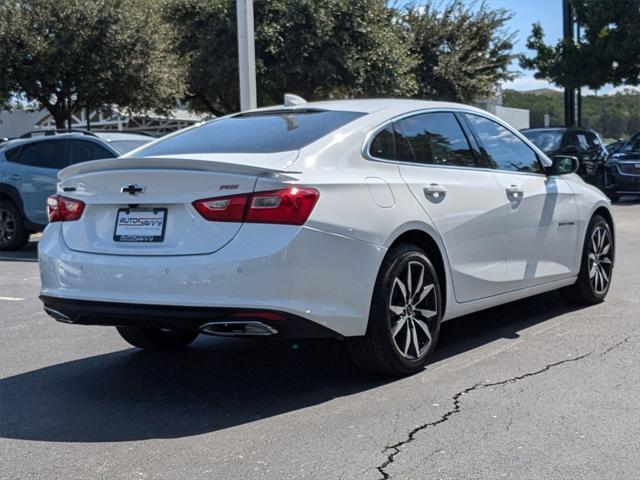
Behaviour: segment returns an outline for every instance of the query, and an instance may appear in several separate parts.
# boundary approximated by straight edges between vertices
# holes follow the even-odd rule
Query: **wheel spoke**
[[[431,335],[430,331],[427,324],[421,320],[415,319],[416,322],[425,333],[426,334],[429,341],[430,342],[432,338]]]
[[[597,268],[597,262],[595,261],[593,261],[590,268],[589,273],[589,278],[593,279],[595,277]]]
[[[406,338],[404,351],[404,355],[407,356],[411,342],[411,331],[409,322],[406,322]]]
[[[429,284],[423,288],[418,298],[415,302],[414,305],[419,305],[433,289],[434,288],[434,284]]]
[[[415,311],[420,313],[425,319],[428,319],[434,317],[437,313],[438,312],[434,310],[424,309],[415,309]]]
[[[607,255],[610,250],[610,243],[607,242],[603,247],[600,253],[600,255]]]
[[[395,338],[407,321],[407,317],[402,316],[398,321],[392,331],[392,335],[395,342]]]
[[[609,281],[608,275],[607,275],[603,266],[602,265],[598,265],[600,266],[598,267],[600,271],[601,277],[604,281],[603,286],[602,284],[603,290],[606,286],[606,285]]]
[[[411,267],[413,262],[409,262],[407,266],[407,299],[411,299],[412,297],[413,292],[412,283],[412,278]]]
[[[421,291],[423,287],[424,277],[424,268],[420,263],[420,273],[417,285],[414,291],[411,292],[411,296],[412,300]]]
[[[412,332],[413,343],[416,354],[417,359],[420,355],[420,351],[416,328],[414,324],[411,330]]]
[[[403,300],[406,304],[407,300],[407,291],[405,286],[400,279],[396,277],[394,281],[394,289],[396,285],[400,290],[402,294]]]
[[[612,264],[612,260],[610,258],[606,257],[601,260],[601,263],[610,265]]]
[[[388,309],[396,315],[401,315],[403,312],[405,308],[404,306],[400,306],[390,305]]]

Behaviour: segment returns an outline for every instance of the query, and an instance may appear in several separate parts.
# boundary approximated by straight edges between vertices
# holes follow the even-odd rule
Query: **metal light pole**
[[[238,44],[240,96],[240,103],[241,111],[257,108],[256,91],[255,56],[253,1],[254,0],[236,0],[237,14]]]
[[[576,122],[576,108],[575,87],[564,85],[564,105],[565,127],[575,126]],[[563,0],[563,37],[564,41],[574,41],[573,24],[574,26],[572,7],[569,0]]]

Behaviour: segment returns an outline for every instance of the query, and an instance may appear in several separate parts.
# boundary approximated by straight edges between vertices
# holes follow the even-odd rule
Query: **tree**
[[[310,100],[337,97],[378,96],[411,96],[417,93],[414,70],[417,61],[409,52],[400,28],[394,20],[394,11],[387,7],[385,0],[256,0],[254,5],[256,65],[259,105],[281,104],[284,92],[296,93]],[[218,115],[236,111],[239,104],[235,0],[171,0],[166,11],[166,18],[176,26],[176,48],[178,53],[190,63],[188,78],[189,97],[194,108]]]
[[[135,111],[153,110],[164,111],[173,108],[184,91],[184,70],[178,58],[169,48],[170,32],[158,10],[158,0],[3,0],[0,4],[0,97],[6,99],[16,95],[23,95],[29,100],[36,100],[53,115],[58,128],[64,128],[65,120],[80,109],[112,104]]]
[[[405,28],[411,47],[411,52],[419,58],[416,70],[420,96],[429,98],[463,102],[470,102],[491,96],[498,82],[513,79],[513,74],[507,70],[512,58],[514,34],[508,31],[505,26],[513,15],[503,9],[492,10],[484,3],[465,4],[462,0],[453,0],[442,8],[431,4],[420,6],[416,4],[409,5],[401,15],[401,21]]]
[[[534,77],[541,79],[546,79],[561,86],[570,87],[587,86],[595,90],[609,83],[616,85],[626,84],[635,85],[640,82],[640,0],[620,0],[604,2],[600,0],[570,0],[581,31],[581,39],[576,43],[569,40],[562,40],[553,45],[546,44],[544,40],[544,31],[539,23],[534,24],[526,46],[536,53],[531,57],[520,55],[520,64],[522,68],[536,70]]]

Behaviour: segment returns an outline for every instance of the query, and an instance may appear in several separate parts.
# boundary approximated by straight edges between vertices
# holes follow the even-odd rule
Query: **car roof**
[[[299,104],[295,106],[284,106],[280,105],[252,110],[244,113],[257,112],[273,110],[283,111],[281,110],[314,109],[340,111],[348,111],[364,113],[372,113],[389,109],[410,111],[424,109],[457,109],[462,108],[486,113],[485,111],[468,105],[450,102],[432,101],[426,100],[395,98],[384,98],[382,99],[359,99],[337,100],[310,102]]]
[[[0,149],[6,149],[37,142],[55,140],[62,140],[72,138],[76,139],[80,138],[91,141],[92,139],[109,143],[113,141],[136,140],[144,140],[149,142],[155,139],[153,137],[141,134],[115,131],[116,132],[90,132],[90,134],[79,132],[63,132],[52,135],[48,135],[44,134],[27,138],[18,138],[9,140],[0,144]]]
[[[519,131],[523,133],[530,132],[563,132],[577,131],[596,133],[595,131],[589,128],[581,127],[538,127],[534,128],[526,128]]]

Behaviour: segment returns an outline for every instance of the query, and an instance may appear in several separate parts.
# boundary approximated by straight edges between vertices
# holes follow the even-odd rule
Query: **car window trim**
[[[442,112],[463,114],[468,113],[480,116],[493,121],[499,124],[513,133],[534,151],[544,171],[547,166],[551,166],[551,162],[545,154],[534,145],[523,135],[500,119],[496,119],[483,112],[479,112],[464,108],[425,108],[403,113],[386,120],[368,132],[366,136],[361,149],[361,154],[364,159],[369,161],[419,167],[424,168],[441,168],[471,170],[471,171],[504,172],[521,175],[544,177],[548,176],[544,173],[524,172],[501,170],[493,168],[479,166],[475,167],[447,165],[422,164],[397,160],[391,160],[379,158],[371,155],[369,152],[370,145],[374,137],[389,124],[407,117],[414,116],[421,113],[435,113]],[[543,159],[547,159],[547,165]]]
[[[90,139],[80,138],[68,138],[67,155],[68,162],[67,166],[74,165],[71,158],[71,152],[72,142],[77,142],[90,143],[104,150],[114,157],[103,157],[106,158],[116,158],[121,155],[114,152],[114,149],[106,142],[104,143]],[[90,160],[86,160],[76,163],[82,163],[85,161],[92,161]]]

